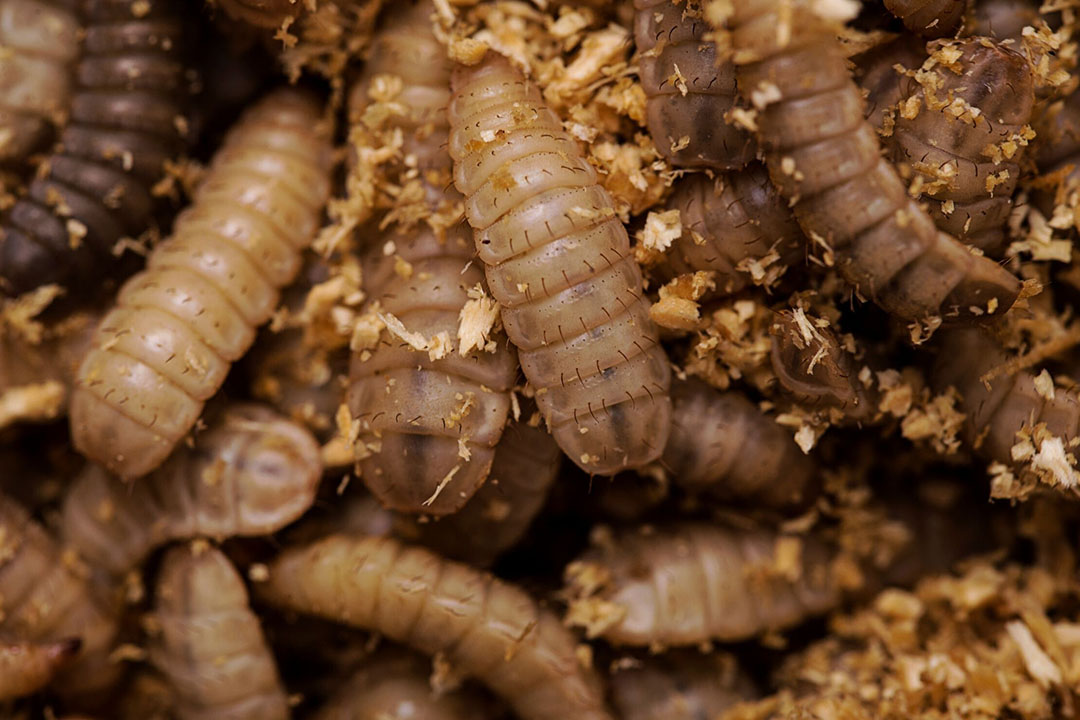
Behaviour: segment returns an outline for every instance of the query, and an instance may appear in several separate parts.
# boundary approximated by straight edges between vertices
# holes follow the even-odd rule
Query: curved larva
[[[78,639],[38,642],[12,641],[0,639],[0,701],[7,701],[32,694],[40,690],[48,684],[60,668],[67,664],[78,653],[81,643]]]
[[[540,427],[531,427],[524,419],[509,423],[496,449],[488,481],[477,492],[458,512],[432,522],[417,522],[406,519],[398,524],[399,531],[450,558],[460,560],[478,567],[488,567],[504,552],[515,545],[524,537],[536,515],[540,512],[560,469],[562,453],[550,434]]]
[[[174,688],[177,704],[174,712],[180,720],[241,720],[284,719],[289,717],[288,701],[278,673],[275,660],[265,640],[259,619],[250,608],[248,594],[242,579],[228,559],[217,549],[206,547],[175,547],[165,555],[156,584],[153,618],[158,634],[150,638],[149,659]]]
[[[700,271],[711,271],[719,294],[737,293],[750,283],[749,271],[743,263],[761,259],[774,250],[778,253],[780,265],[789,266],[802,260],[804,237],[787,203],[776,190],[763,166],[756,162],[741,171],[717,175],[714,179],[702,174],[695,174],[678,180],[665,207],[679,210],[683,233],[665,253],[659,271],[665,277]]]
[[[388,507],[404,512],[444,515],[458,511],[486,480],[510,407],[510,391],[517,377],[517,360],[502,335],[493,335],[494,353],[481,348],[463,354],[455,349],[460,317],[473,287],[483,287],[483,274],[468,225],[462,221],[440,232],[423,222],[404,229],[393,228],[370,239],[363,264],[365,289],[382,310],[400,320],[409,331],[431,339],[444,332],[451,341],[450,353],[436,360],[385,329],[375,349],[352,354],[347,399],[352,415],[362,425],[356,451],[363,483]],[[376,75],[390,73],[400,77],[404,86],[397,100],[406,112],[392,124],[403,131],[403,154],[416,156],[432,212],[462,200],[449,186],[450,158],[446,151],[450,68],[446,52],[431,30],[432,4],[424,2],[404,7],[375,38],[371,61],[357,87],[365,89]],[[361,116],[367,93],[357,90],[352,115]],[[388,246],[396,249],[391,255],[383,251]]]
[[[75,3],[70,0],[4,0],[0,5],[0,45],[5,48],[0,64],[0,162],[9,163],[22,161],[48,138],[54,125],[67,111],[71,96],[71,66],[78,54],[80,24]]]
[[[939,38],[951,35],[958,29],[964,18],[967,7],[967,0],[884,0],[884,4],[891,13],[900,19],[908,30],[924,38]]]
[[[673,416],[671,433],[661,461],[673,483],[689,490],[704,492],[725,501],[742,501],[773,507],[800,507],[815,497],[819,488],[815,463],[801,451],[787,432],[740,393],[718,391],[697,380],[675,381],[672,387]]]
[[[797,579],[791,580],[776,568],[775,548],[779,536],[770,531],[687,524],[673,527],[618,535],[612,543],[592,548],[570,567],[594,566],[600,577],[611,579],[596,597],[626,611],[622,619],[601,630],[599,635],[613,644],[682,646],[697,645],[713,640],[729,642],[747,639],[765,631],[786,628],[834,608],[842,598],[829,570],[830,552],[811,538],[802,538]]]
[[[670,422],[670,369],[642,292],[641,272],[631,253],[625,228],[613,213],[613,201],[556,114],[542,102],[540,91],[498,54],[490,53],[480,65],[456,70],[453,80],[454,97],[450,107],[450,153],[455,162],[455,184],[466,197],[465,208],[492,294],[501,304],[503,323],[551,432],[565,453],[584,470],[603,475],[648,463],[661,454]]]
[[[81,651],[57,676],[56,688],[65,694],[90,695],[103,691],[118,679],[121,666],[108,659],[117,630],[117,622],[113,612],[99,601],[71,558],[64,555],[49,534],[19,505],[5,496],[0,496],[0,632],[31,642],[55,642],[76,638],[81,641]]]
[[[710,28],[703,18],[701,4],[694,0],[676,3],[671,0],[635,0],[635,39],[638,51],[641,83],[647,98],[646,110],[647,126],[658,150],[673,166],[723,169],[738,169],[754,158],[756,147],[748,131],[726,122],[723,116],[733,108],[736,96],[735,70],[730,62],[718,62],[715,44],[704,37]]]
[[[854,77],[866,95],[866,120],[881,134],[890,135],[896,115],[896,108],[903,95],[901,87],[902,72],[918,70],[926,59],[927,54],[924,42],[910,35],[903,34],[890,41],[876,46],[854,57]]]
[[[230,366],[250,348],[257,327],[269,318],[277,303],[280,288],[290,282],[299,270],[301,251],[312,241],[329,188],[329,142],[318,129],[321,113],[311,98],[293,91],[278,91],[251,108],[230,133],[197,192],[192,206],[177,218],[172,237],[153,248],[145,271],[125,282],[114,309],[103,318],[93,346],[80,367],[70,412],[73,441],[79,451],[125,479],[141,476],[157,467],[194,425],[206,400],[218,390]]]
[[[945,334],[940,343],[938,359],[932,375],[934,386],[939,392],[953,386],[961,396],[959,409],[965,413],[964,432],[968,445],[984,458],[1008,464],[1012,463],[1011,449],[1018,441],[1016,432],[1044,423],[1049,434],[1063,439],[1066,449],[1080,429],[1080,400],[1075,393],[1057,388],[1051,400],[1044,397],[1036,387],[1035,374],[1026,370],[999,376],[988,381],[989,387],[980,380],[982,375],[1008,361],[1009,357],[1002,347],[987,334],[973,329],[956,329]]]
[[[848,70],[832,26],[822,20],[802,1],[790,4],[775,0],[735,3],[731,24],[740,94],[760,107],[756,119],[770,175],[784,196],[794,201],[794,211],[806,235],[831,248],[843,276],[861,293],[902,319],[920,321],[934,316],[961,322],[1001,314],[1013,304],[1020,288],[1017,279],[988,258],[975,256],[956,240],[938,231],[926,213],[910,197],[891,163],[881,157],[877,134],[864,117],[863,99]]]
[[[918,115],[899,114],[888,144],[894,160],[922,182],[922,198],[938,228],[991,254],[1000,254],[1007,240],[1005,226],[1012,208],[1012,196],[1019,180],[1027,141],[1023,134],[1032,118],[1035,100],[1033,69],[1025,56],[983,37],[940,43],[916,79],[905,77],[901,84],[904,104],[918,103]],[[941,53],[959,54],[954,63],[945,68],[939,62]],[[968,111],[957,117],[957,107]]]
[[[61,134],[57,150],[41,165],[48,170],[32,182],[27,193],[4,216],[0,241],[0,284],[5,292],[17,294],[54,282],[74,293],[91,294],[101,288],[102,280],[130,268],[134,256],[127,254],[120,261],[114,249],[122,238],[136,238],[153,223],[156,204],[150,190],[162,175],[164,163],[182,148],[181,124],[184,92],[184,67],[180,60],[183,24],[177,5],[164,0],[136,4],[128,0],[98,0],[87,4],[83,54],[75,69],[75,89],[71,102],[70,121]]]
[[[633,666],[613,670],[610,679],[612,699],[623,720],[690,720],[720,717],[729,708],[739,702],[756,698],[758,693],[752,681],[738,665],[735,656],[721,651],[712,651],[708,654],[688,650],[670,652],[638,660]]]
[[[240,404],[230,406],[208,431],[199,435],[193,448],[181,448],[143,481],[134,485],[112,478],[98,466],[89,465],[68,490],[63,503],[61,527],[63,540],[91,565],[118,576],[135,567],[154,548],[169,541],[199,537],[222,538],[271,534],[298,518],[313,504],[322,471],[319,445],[305,428],[260,405]]]
[[[286,550],[270,564],[269,580],[258,587],[260,596],[275,605],[375,631],[426,654],[440,653],[459,673],[476,678],[502,697],[523,720],[609,720],[595,673],[579,664],[573,638],[554,615],[543,609],[521,589],[459,563],[446,560],[426,550],[403,545],[389,538],[336,535],[306,546]]]

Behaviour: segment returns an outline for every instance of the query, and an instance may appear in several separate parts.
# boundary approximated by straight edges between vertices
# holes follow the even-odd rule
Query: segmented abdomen
[[[151,640],[149,651],[151,661],[172,685],[177,699],[176,716],[182,720],[237,720],[286,719],[290,716],[288,701],[279,677],[275,661],[263,635],[259,619],[250,608],[248,595],[242,579],[227,558],[217,549],[178,547],[169,551],[164,558],[157,583],[154,621],[161,634]]]
[[[704,38],[710,28],[703,18],[701,5],[695,0],[677,3],[672,0],[635,0],[635,37],[638,53],[641,83],[647,97],[647,125],[658,151],[675,166],[726,169],[740,168],[754,158],[755,147],[752,137],[747,131],[726,122],[723,115],[733,108],[736,95],[734,66],[728,61],[718,63],[715,43]]]
[[[755,699],[758,694],[752,681],[739,666],[735,657],[729,653],[713,650],[708,655],[692,650],[669,652],[640,660],[633,666],[616,668],[610,677],[613,702],[624,720],[699,720],[720,718],[725,711],[741,701]]]
[[[943,43],[935,52],[960,53],[954,64],[944,68],[934,54],[916,78],[905,77],[901,83],[905,112],[899,114],[888,145],[894,160],[911,170],[938,228],[991,254],[1000,254],[1006,241],[1005,225],[1012,208],[1012,196],[1019,180],[1035,100],[1033,71],[1025,56],[982,37]],[[918,114],[911,118],[911,102],[917,103]]]
[[[311,98],[292,91],[278,91],[259,103],[240,120],[219,151],[191,206],[176,219],[173,236],[153,249],[145,271],[130,279],[120,291],[115,308],[102,320],[95,343],[81,365],[70,411],[73,441],[79,451],[124,478],[138,477],[156,468],[197,421],[205,401],[219,389],[231,364],[248,351],[257,327],[268,319],[276,306],[280,288],[291,281],[300,267],[300,252],[312,241],[329,188],[329,143],[319,129],[320,112]]]
[[[113,478],[98,466],[89,465],[68,490],[63,503],[61,528],[64,540],[90,564],[119,577],[136,566],[155,547],[169,541],[203,536],[221,539],[234,536],[252,536],[272,533],[298,518],[313,504],[322,469],[318,444],[306,429],[259,405],[239,404],[229,407],[192,448],[182,448],[142,482],[133,485]]]
[[[523,720],[609,720],[595,673],[581,665],[575,653],[575,640],[554,615],[540,608],[524,591],[465,565],[446,560],[426,550],[408,547],[388,538],[335,535],[316,543],[287,550],[271,563],[268,582],[258,586],[261,597],[276,605],[375,631],[431,656],[439,652],[457,671],[482,681],[509,704]]]
[[[853,58],[855,79],[866,94],[866,120],[880,133],[890,136],[896,115],[896,107],[902,97],[901,82],[902,72],[919,70],[927,55],[924,42],[905,33],[892,40],[876,46],[858,55]]]
[[[32,182],[27,192],[4,217],[0,239],[0,276],[5,293],[18,294],[54,282],[79,295],[99,291],[102,281],[133,263],[133,255],[118,259],[117,244],[122,238],[136,238],[150,227],[156,209],[151,187],[161,176],[165,162],[182,148],[183,66],[179,59],[183,30],[177,7],[166,0],[137,3],[126,0],[85,0],[86,26],[83,55],[76,67],[76,90],[71,102],[71,120],[60,136],[59,149],[42,163],[47,172]]]
[[[885,7],[903,22],[904,26],[913,33],[925,38],[939,38],[953,34],[963,21],[967,6],[967,0],[884,0]]]
[[[740,94],[758,105],[757,123],[771,177],[785,197],[794,200],[794,211],[806,235],[822,240],[835,254],[840,271],[859,291],[904,320],[922,320],[932,316],[963,320],[1004,312],[1014,301],[1020,288],[1017,279],[988,258],[975,256],[954,239],[938,231],[926,213],[911,199],[892,164],[881,157],[877,134],[864,117],[863,99],[849,72],[832,27],[820,19],[803,1],[790,6],[775,0],[736,4],[732,24]]]
[[[47,140],[54,125],[59,124],[66,112],[71,98],[71,65],[78,54],[80,24],[74,0],[4,0],[0,5],[0,45],[5,49],[0,61],[0,163],[16,163],[23,160]]]
[[[37,692],[47,685],[59,669],[71,660],[80,648],[81,643],[78,639],[37,642],[11,641],[0,638],[0,700],[5,702]]]
[[[456,71],[451,109],[450,155],[455,159],[455,184],[466,197],[466,211],[493,296],[500,302],[506,333],[519,350],[519,360],[551,432],[568,457],[590,473],[607,474],[649,462],[661,454],[670,423],[669,367],[642,293],[641,272],[631,252],[625,228],[615,215],[612,198],[597,182],[596,174],[558,118],[542,101],[540,92],[503,58],[492,52],[480,65]]]

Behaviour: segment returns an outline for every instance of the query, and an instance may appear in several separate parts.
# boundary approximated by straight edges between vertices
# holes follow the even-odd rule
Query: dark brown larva
[[[909,35],[903,34],[888,42],[879,45],[853,58],[855,79],[866,94],[866,118],[879,133],[891,134],[896,115],[896,107],[902,96],[901,81],[903,71],[914,71],[921,67],[927,56],[925,43]]]
[[[728,62],[718,62],[715,44],[704,37],[709,28],[702,16],[702,5],[696,0],[635,0],[635,37],[638,53],[641,83],[648,99],[646,107],[648,129],[659,151],[676,167],[738,169],[754,158],[755,147],[752,137],[747,131],[726,122],[723,116],[735,106],[735,67]]]
[[[905,110],[899,113],[888,146],[894,160],[912,175],[932,217],[938,228],[995,256],[1000,255],[1006,240],[1005,225],[1012,208],[1012,195],[1019,181],[1027,143],[1033,134],[1027,124],[1031,121],[1035,102],[1033,69],[1024,55],[983,38],[974,38],[935,44],[933,54],[915,77],[905,77],[901,83]],[[953,60],[945,66],[942,59],[947,53]]]
[[[1042,176],[1054,176],[1056,180],[1051,187],[1038,187],[1032,194],[1032,202],[1049,220],[1053,215],[1055,205],[1060,203],[1069,208],[1075,207],[1078,201],[1075,193],[1080,185],[1080,92],[1075,91],[1064,99],[1055,102],[1046,108],[1039,118],[1035,148],[1035,160]]]
[[[466,197],[465,208],[493,297],[499,301],[506,334],[517,347],[523,372],[536,392],[536,401],[555,439],[571,460],[590,473],[608,474],[645,464],[660,456],[670,425],[669,364],[648,311],[639,267],[630,251],[626,229],[615,215],[613,199],[597,182],[596,173],[556,114],[544,104],[540,90],[499,54],[490,51],[480,64],[455,70],[450,114],[450,153],[455,162],[455,184]]]
[[[1036,0],[974,0],[974,12],[971,18],[969,34],[1003,40],[1011,39],[1017,42],[1021,39],[1023,28],[1027,26],[1034,26],[1040,18],[1040,2]]]
[[[71,120],[60,137],[59,149],[43,162],[44,174],[31,183],[27,193],[9,210],[0,226],[0,289],[9,294],[19,294],[44,284],[57,283],[72,293],[89,294],[101,289],[103,280],[134,261],[116,250],[122,238],[136,238],[150,227],[156,208],[150,187],[162,174],[164,163],[182,148],[183,66],[180,60],[182,25],[177,6],[167,0],[133,3],[129,0],[85,0],[86,26],[83,55],[76,67],[76,88],[71,103]]]
[[[958,29],[964,18],[967,6],[967,0],[884,0],[885,7],[903,22],[906,28],[917,35],[927,38],[939,38],[951,35]]]
[[[852,81],[831,23],[823,21],[805,1],[751,0],[735,4],[730,20],[740,92],[758,111],[756,120],[770,175],[785,197],[793,201],[795,214],[808,237],[830,249],[842,274],[861,293],[903,320],[920,321],[936,316],[948,321],[968,321],[1000,315],[1012,305],[1019,292],[1019,281],[988,258],[975,256],[953,238],[939,231],[925,212],[911,199],[892,164],[881,157],[877,134],[864,117],[864,104],[859,89]]]

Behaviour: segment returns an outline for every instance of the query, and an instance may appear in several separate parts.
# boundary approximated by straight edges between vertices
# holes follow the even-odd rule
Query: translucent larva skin
[[[884,4],[888,10],[901,20],[906,28],[917,35],[928,39],[945,37],[954,34],[963,21],[967,6],[967,0],[884,0]]]
[[[793,201],[795,214],[806,235],[819,237],[834,251],[838,268],[859,292],[902,320],[921,320],[934,315],[950,322],[988,321],[1011,306],[1020,290],[1018,280],[990,259],[973,255],[953,238],[937,230],[929,216],[909,196],[893,165],[881,156],[876,132],[864,118],[864,104],[859,89],[852,81],[833,29],[801,1],[789,5],[778,0],[753,0],[736,4],[730,23],[738,68],[739,91],[747,100],[779,97],[756,115],[760,138],[771,177],[785,197]]]
[[[150,660],[171,684],[176,696],[175,716],[181,720],[254,720],[266,718],[283,720],[289,717],[288,701],[274,659],[264,637],[259,619],[250,608],[248,594],[242,579],[228,559],[217,549],[178,547],[166,553],[158,578],[153,618],[161,633],[152,639],[149,648]]]
[[[299,270],[301,251],[312,241],[329,188],[329,142],[318,129],[320,112],[311,98],[293,91],[278,91],[254,106],[231,131],[194,198],[193,205],[177,218],[172,237],[153,248],[145,271],[127,281],[120,292],[115,306],[100,323],[94,345],[81,364],[70,412],[73,441],[78,451],[125,479],[140,477],[157,467],[194,425],[206,400],[219,389],[232,363],[241,357],[253,342],[256,328],[268,319],[277,305],[279,289],[290,282]]]
[[[0,495],[0,595],[1,601],[0,632],[30,642],[57,642],[78,638],[81,642],[81,651],[57,676],[56,689],[68,695],[91,696],[103,691],[118,679],[121,666],[108,660],[118,625],[114,614],[93,595],[88,584],[50,536],[22,507],[5,496]]]
[[[683,233],[665,253],[661,273],[667,277],[699,271],[713,271],[718,294],[730,295],[744,289],[749,283],[749,274],[735,268],[745,260],[762,258],[775,248],[783,265],[792,265],[802,260],[804,236],[786,202],[776,191],[763,165],[755,162],[743,170],[711,178],[703,174],[691,175],[677,182],[666,208],[679,210]]]
[[[6,701],[32,694],[44,688],[60,668],[71,660],[77,653],[81,644],[79,640],[64,640],[56,642],[36,642],[10,641],[0,639],[0,701]]]
[[[671,433],[661,462],[668,470],[672,483],[693,491],[703,492],[725,501],[746,502],[768,507],[793,508],[804,506],[816,496],[818,488],[815,464],[795,444],[790,434],[740,393],[717,391],[699,380],[675,381],[672,387],[673,415]]]
[[[118,257],[113,248],[123,238],[135,238],[150,228],[157,205],[150,191],[162,175],[164,162],[178,153],[184,143],[180,131],[184,102],[184,67],[180,60],[184,26],[177,5],[164,0],[133,4],[130,0],[88,0],[84,6],[86,25],[82,56],[75,68],[75,89],[71,100],[70,121],[63,131],[56,151],[43,162],[48,172],[32,181],[27,193],[7,212],[0,225],[0,284],[8,294],[18,294],[53,282],[76,294],[91,294],[102,286],[102,280],[132,267],[132,255]]]
[[[530,426],[524,421],[510,423],[496,449],[489,479],[461,510],[435,522],[408,524],[409,536],[415,535],[419,542],[440,552],[450,558],[463,561],[478,567],[488,567],[504,552],[519,542],[527,532],[533,519],[540,511],[559,472],[562,454],[552,437],[543,428]]]
[[[1025,148],[1019,147],[1011,157],[996,163],[984,151],[1018,136],[1031,119],[1035,101],[1033,71],[1027,59],[1019,53],[983,37],[947,42],[942,47],[962,53],[954,67],[924,64],[923,71],[933,72],[941,84],[933,90],[936,104],[932,106],[920,84],[907,76],[900,82],[904,99],[917,98],[922,105],[913,119],[899,114],[888,147],[895,161],[911,169],[912,173],[933,184],[942,168],[955,168],[955,176],[949,183],[938,183],[921,194],[938,228],[992,255],[1000,255],[1006,240],[1005,226],[1012,208],[1012,196],[1020,177]],[[978,117],[955,116],[956,102],[978,110]],[[988,191],[988,178],[1008,174]]]
[[[905,70],[918,70],[926,59],[925,43],[907,34],[903,34],[888,42],[877,46],[852,58],[855,65],[855,78],[859,85],[866,93],[866,118],[871,125],[880,132],[884,127],[886,114],[893,112],[903,95],[901,87],[901,74],[897,69],[898,65]]]
[[[71,66],[78,54],[80,25],[75,1],[71,0],[50,1],[36,0],[4,0],[0,5],[0,44],[8,50],[0,60],[0,164],[17,164],[42,145],[51,133],[52,127],[67,110],[71,97]]]
[[[522,720],[610,720],[595,673],[581,666],[574,652],[574,639],[555,616],[539,607],[523,590],[464,565],[441,558],[427,550],[406,546],[390,538],[335,535],[313,544],[286,550],[269,565],[269,581],[257,587],[262,598],[275,605],[371,630],[426,654],[441,653],[458,672],[477,679],[506,701]]]
[[[842,595],[829,576],[829,552],[810,538],[802,539],[802,573],[794,583],[780,576],[773,570],[774,546],[778,536],[770,531],[687,524],[648,532],[631,532],[618,535],[612,544],[592,549],[580,559],[599,566],[613,581],[599,596],[626,610],[624,618],[600,634],[612,644],[643,646],[658,644],[669,646],[697,645],[712,640],[728,642],[748,639],[764,631],[789,627],[836,607]]]
[[[230,407],[206,433],[200,434],[193,448],[181,448],[142,482],[133,485],[114,479],[98,466],[88,466],[66,493],[62,511],[62,536],[90,564],[118,576],[135,567],[152,549],[168,541],[199,537],[257,536],[272,533],[301,516],[313,504],[322,469],[318,443],[305,428],[260,405],[239,404]]]
[[[1008,464],[1012,462],[1011,448],[1018,442],[1016,431],[1043,423],[1052,435],[1062,438],[1067,449],[1080,428],[1080,400],[1075,393],[1058,388],[1051,399],[1046,399],[1036,389],[1035,374],[1027,370],[990,379],[989,388],[979,380],[982,375],[1009,359],[1000,345],[987,334],[974,330],[958,330],[950,331],[942,338],[936,365],[933,372],[933,382],[938,392],[953,386],[961,395],[960,410],[965,413],[964,434],[969,446],[984,458]]]
[[[466,197],[465,209],[493,296],[500,302],[506,333],[518,349],[523,372],[536,392],[537,403],[560,448],[576,463],[589,473],[608,474],[650,462],[661,453],[670,424],[669,367],[642,293],[641,272],[629,250],[627,232],[613,212],[613,202],[557,116],[543,102],[539,91],[503,58],[491,52],[479,65],[455,70],[451,108],[450,153],[455,162],[455,184]]]
[[[613,672],[610,681],[613,703],[624,720],[695,720],[720,717],[724,711],[741,701],[755,699],[757,693],[752,681],[737,665],[733,655],[717,651],[706,654],[695,651],[673,651],[665,654],[646,658],[635,666]]]
[[[755,147],[752,137],[748,132],[724,121],[724,114],[733,108],[736,95],[734,66],[727,62],[718,63],[715,44],[704,37],[711,27],[703,19],[701,5],[693,0],[677,3],[670,0],[635,0],[635,39],[639,55],[640,79],[647,98],[647,126],[659,151],[673,166],[693,168],[738,169],[754,158]]]

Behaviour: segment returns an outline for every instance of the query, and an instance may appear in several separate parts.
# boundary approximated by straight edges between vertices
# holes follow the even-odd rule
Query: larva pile
[[[333,0],[327,2],[131,0],[0,0],[0,507],[0,715],[13,718],[475,720],[780,720],[788,718],[1071,718],[1080,704],[1080,355],[1080,184],[1080,16],[1072,2],[772,0],[560,0],[556,3]]]

